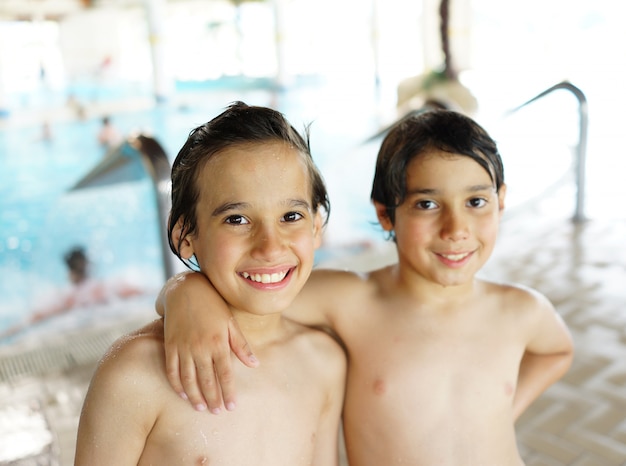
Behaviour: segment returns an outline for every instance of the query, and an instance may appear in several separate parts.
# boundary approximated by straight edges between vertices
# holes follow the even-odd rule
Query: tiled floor
[[[626,220],[596,221],[576,225],[568,221],[544,219],[539,223],[534,221],[531,229],[522,218],[505,225],[501,247],[488,272],[505,279],[520,282],[540,290],[550,298],[569,326],[576,344],[576,353],[572,368],[566,376],[547,391],[519,420],[517,428],[521,448],[528,466],[556,466],[560,465],[595,466],[625,465],[626,461],[626,251],[622,244],[626,234]]]
[[[100,356],[117,337],[139,326],[145,319],[134,319],[119,325],[69,332],[52,339],[44,346],[31,346],[26,350],[19,353],[3,350],[0,354],[0,465],[39,466],[64,466],[73,464],[76,432],[83,399],[96,363]]]

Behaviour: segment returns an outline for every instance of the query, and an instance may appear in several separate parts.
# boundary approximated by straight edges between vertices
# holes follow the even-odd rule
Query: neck
[[[397,291],[413,296],[421,303],[429,303],[433,305],[448,305],[452,303],[466,301],[471,298],[475,294],[478,281],[474,278],[459,284],[447,285],[433,281],[414,272],[410,271],[404,270],[398,265],[394,265],[391,272]]]
[[[274,313],[266,315],[258,315],[245,311],[232,309],[233,315],[241,331],[250,345],[257,346],[262,345],[280,338],[283,334],[284,330],[284,322],[281,313]]]

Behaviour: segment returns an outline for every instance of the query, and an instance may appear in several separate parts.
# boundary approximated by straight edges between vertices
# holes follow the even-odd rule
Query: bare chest
[[[355,402],[359,409],[366,405],[378,406],[382,409],[392,408],[399,401],[416,412],[429,413],[435,416],[453,409],[458,413],[467,412],[468,416],[476,409],[484,410],[487,399],[494,410],[511,404],[515,389],[519,365],[524,349],[511,328],[498,324],[492,328],[489,322],[479,325],[465,325],[461,322],[451,322],[419,317],[402,319],[372,320],[369,328],[364,326],[348,343],[350,358],[348,377],[348,404]]]
[[[518,458],[511,412],[519,364],[524,350],[505,332],[492,332],[473,327],[437,325],[424,319],[413,322],[404,320],[396,325],[380,322],[370,328],[368,338],[357,337],[358,344],[349,345],[350,356],[344,417],[347,446],[351,461],[362,465],[378,464],[386,458],[403,458],[404,462],[413,464],[517,464]],[[477,455],[474,463],[466,462],[472,455]]]
[[[148,437],[140,464],[163,465],[179,464],[185,465],[232,464],[278,465],[309,464],[313,456],[320,414],[325,406],[327,389],[317,384],[305,367],[280,367],[279,361],[273,362],[266,361],[257,369],[238,368],[236,384],[238,388],[237,409],[233,412],[223,412],[218,415],[193,410],[189,404],[172,393],[162,400],[163,409]]]

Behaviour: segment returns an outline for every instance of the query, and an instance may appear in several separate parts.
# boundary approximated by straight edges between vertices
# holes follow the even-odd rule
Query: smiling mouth
[[[287,271],[269,274],[267,273],[260,274],[256,273],[251,274],[246,272],[242,272],[241,275],[246,279],[255,282],[259,283],[268,284],[278,283],[282,281],[288,275],[289,271],[288,269]]]
[[[457,262],[462,260],[471,254],[470,252],[465,252],[467,253],[451,254],[438,254],[442,257],[448,260],[452,261]]]

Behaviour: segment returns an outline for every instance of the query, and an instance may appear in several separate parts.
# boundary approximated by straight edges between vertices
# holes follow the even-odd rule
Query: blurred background
[[[585,213],[622,214],[610,200],[612,186],[620,184],[619,171],[605,169],[620,162],[618,136],[625,96],[621,86],[626,75],[626,28],[613,0],[500,2],[496,0],[274,0],[260,1],[194,0],[0,0],[0,330],[23,324],[26,317],[59,297],[57,289],[67,287],[67,269],[62,256],[77,244],[87,250],[92,278],[122,280],[154,294],[167,274],[159,229],[162,220],[155,202],[154,182],[138,163],[134,176],[114,175],[105,185],[74,189],[77,183],[122,142],[139,133],[155,139],[171,162],[191,129],[213,117],[234,99],[278,108],[299,128],[311,122],[313,153],[329,184],[334,210],[319,261],[383,241],[367,199],[380,130],[432,99],[472,115],[497,138],[504,158],[510,190],[509,207],[525,204],[571,172],[572,152],[579,138],[579,103],[570,92],[555,92],[511,116],[506,113],[555,84],[567,80],[583,91],[592,113],[587,147],[593,154],[586,166],[586,178],[599,181],[585,207]],[[575,194],[566,197],[561,211],[569,216]]]
[[[594,397],[576,391],[598,364],[607,370],[625,359],[623,278],[626,267],[623,244],[626,193],[622,112],[626,105],[626,33],[623,8],[615,0],[527,0],[521,3],[489,0],[0,0],[0,400],[0,464],[71,464],[77,416],[94,363],[117,335],[155,317],[152,302],[167,276],[183,268],[163,246],[169,167],[190,130],[216,116],[232,101],[275,107],[299,129],[310,123],[313,155],[327,181],[333,208],[317,264],[367,269],[393,259],[393,252],[376,223],[369,196],[375,157],[386,128],[407,114],[437,103],[473,116],[499,143],[509,190],[500,251],[485,272],[537,287],[554,301],[574,331],[578,352],[571,378],[557,385],[520,426],[521,449],[528,464],[621,465],[626,457],[626,425],[623,421],[625,368],[609,373],[602,381],[613,390],[612,406],[598,400],[596,413],[607,413],[605,425],[594,419],[594,433],[566,444],[537,438],[537,431],[557,424],[537,421],[562,407],[561,428]],[[610,424],[616,444],[596,432]],[[599,346],[616,343],[600,355]]]

